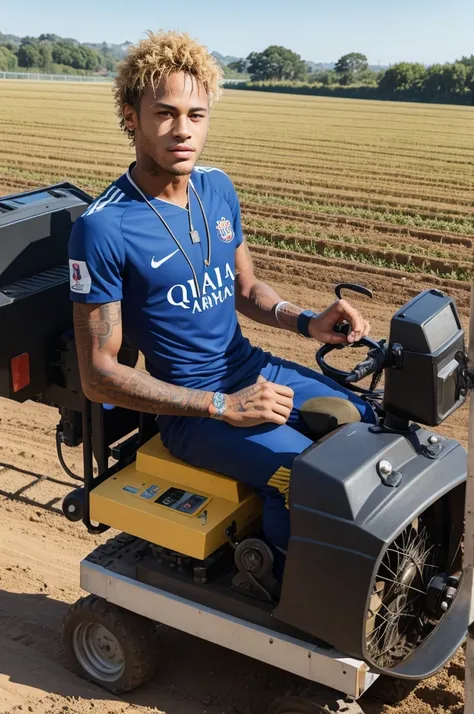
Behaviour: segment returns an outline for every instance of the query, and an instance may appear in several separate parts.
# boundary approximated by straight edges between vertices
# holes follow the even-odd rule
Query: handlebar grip
[[[374,372],[377,368],[377,362],[374,357],[369,357],[357,365],[354,369],[348,376],[345,381],[348,383],[358,382]]]
[[[344,288],[360,294],[364,295],[368,297],[373,298],[373,293],[370,289],[360,285],[351,283],[341,283],[336,285],[335,289],[336,297],[340,300],[342,297],[341,292]]]
[[[333,329],[334,332],[338,334],[342,334],[347,337],[352,329],[350,323],[346,322],[346,321],[340,324],[336,324]]]

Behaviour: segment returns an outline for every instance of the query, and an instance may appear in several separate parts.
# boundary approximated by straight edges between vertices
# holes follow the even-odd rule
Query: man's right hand
[[[273,423],[281,426],[286,423],[292,410],[294,393],[292,389],[286,386],[273,383],[265,380],[261,375],[255,384],[245,388],[235,393],[225,395],[226,401],[226,407],[224,413],[220,416],[212,416],[220,419],[235,427],[249,427],[256,426],[266,423]]]

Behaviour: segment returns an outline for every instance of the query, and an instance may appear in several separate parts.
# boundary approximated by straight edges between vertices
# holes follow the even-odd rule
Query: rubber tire
[[[271,703],[267,709],[265,714],[329,714],[363,714],[363,711],[359,705],[354,699],[332,689],[322,686],[305,684],[295,689]]]
[[[367,697],[376,699],[387,705],[395,705],[406,699],[414,690],[421,680],[409,680],[392,677],[385,675],[380,675],[367,691]]]
[[[159,640],[154,622],[110,603],[94,595],[90,595],[79,600],[71,606],[63,621],[62,636],[65,654],[71,669],[83,678],[96,684],[107,691],[118,694],[130,691],[138,687],[153,676],[157,665]],[[109,629],[121,644],[125,658],[125,666],[122,675],[113,682],[103,681],[91,675],[83,669],[75,654],[73,646],[73,633],[78,625],[87,622],[98,623]]]

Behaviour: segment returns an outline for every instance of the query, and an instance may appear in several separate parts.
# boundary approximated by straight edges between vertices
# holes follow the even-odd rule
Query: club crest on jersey
[[[234,234],[231,223],[226,217],[221,217],[221,219],[216,222],[216,227],[218,235],[221,240],[226,243],[230,243],[234,238]]]

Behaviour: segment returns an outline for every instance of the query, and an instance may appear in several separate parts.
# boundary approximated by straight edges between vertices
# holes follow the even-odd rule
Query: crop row
[[[464,177],[460,174],[449,176],[446,171],[425,173],[420,172],[418,163],[412,172],[388,165],[364,165],[360,159],[342,155],[339,162],[332,153],[327,160],[322,160],[321,155],[315,152],[302,161],[297,157],[292,156],[291,152],[252,151],[250,145],[238,144],[234,147],[218,144],[214,147],[208,145],[203,160],[218,164],[235,165],[254,170],[270,169],[275,172],[284,171],[286,176],[295,176],[302,180],[334,177],[340,179],[342,169],[345,177],[353,182],[365,181],[365,186],[371,178],[374,188],[386,186],[393,190],[400,186],[404,190],[409,185],[416,192],[425,187],[436,191],[441,198],[445,195],[444,188],[455,201],[459,191],[459,198],[472,198],[472,174],[468,174]],[[63,132],[59,138],[55,130],[43,129],[35,134],[25,132],[17,126],[8,131],[8,141],[5,136],[3,143],[6,149],[13,143],[31,152],[51,147],[62,152],[80,152],[84,155],[106,157],[111,150],[120,156],[129,153],[129,149],[120,136],[116,137],[105,131],[97,138],[84,136],[75,131]],[[437,198],[432,193],[427,199]]]
[[[389,251],[398,250],[418,257],[425,256],[431,258],[437,258],[467,263],[472,262],[472,249],[443,245],[420,239],[383,234],[376,232],[358,230],[349,228],[344,231],[340,225],[327,223],[324,227],[291,219],[284,219],[280,217],[270,218],[246,211],[243,216],[243,228],[257,232],[264,231],[270,234],[278,234],[282,237],[296,238],[303,237],[309,240],[316,240],[339,241],[355,247],[359,246],[363,249],[369,247]]]
[[[472,263],[436,258],[429,256],[422,256],[401,251],[380,249],[365,245],[351,245],[341,241],[331,240],[320,238],[308,238],[303,235],[289,235],[246,226],[246,235],[249,242],[261,245],[269,245],[273,247],[305,254],[316,255],[333,258],[341,258],[359,263],[368,264],[383,268],[400,269],[410,273],[416,272],[454,280],[471,281],[473,274]]]
[[[225,168],[233,177],[242,181],[251,180],[268,180],[268,176],[282,173],[289,188],[296,188],[317,195],[329,194],[335,199],[339,198],[354,201],[358,196],[370,198],[371,207],[377,200],[385,205],[403,205],[419,213],[419,208],[436,212],[454,210],[460,215],[474,213],[472,188],[467,185],[463,190],[450,186],[442,187],[438,184],[424,185],[414,180],[400,179],[396,182],[381,176],[359,174],[355,176],[344,170],[344,183],[341,187],[341,178],[342,168],[334,167],[330,171],[326,167],[294,170],[282,163],[262,162],[261,166],[256,160],[247,162],[241,159],[235,161],[223,158],[221,162],[217,161],[212,162]],[[32,155],[38,161],[48,162],[52,160],[75,164],[87,164],[113,167],[118,173],[131,158],[129,147],[117,145],[112,152],[109,148],[84,147],[80,142],[64,147],[52,138],[48,141],[35,139],[26,140],[19,137],[13,137],[8,140],[0,140],[0,152],[6,158],[13,159],[15,163],[30,162]]]
[[[269,217],[282,222],[291,220],[293,225],[302,222],[306,225],[321,226],[339,226],[345,230],[349,227],[375,233],[390,234],[398,236],[408,236],[414,239],[436,243],[443,243],[447,245],[462,246],[471,249],[474,245],[474,238],[465,237],[449,231],[438,231],[430,229],[420,229],[407,225],[402,225],[344,215],[330,214],[319,214],[313,211],[275,204],[269,205],[264,205],[258,202],[246,201],[241,201],[241,206],[245,215],[253,215],[259,217]]]
[[[304,200],[312,199],[314,203],[332,206],[355,205],[359,208],[373,210],[379,207],[392,208],[394,212],[417,216],[422,219],[438,219],[458,221],[465,212],[447,203],[430,206],[420,201],[407,202],[408,197],[402,200],[390,197],[390,190],[359,186],[355,188],[350,182],[343,190],[335,191],[336,181],[329,182],[321,179],[318,186],[316,180],[309,179],[303,184],[291,184],[268,180],[267,174],[245,173],[232,170],[231,174],[238,186],[249,191],[263,188],[279,196],[295,196]],[[10,147],[3,146],[3,161],[6,166],[21,166],[25,163],[30,171],[39,166],[48,165],[48,170],[55,169],[60,173],[81,171],[81,167],[100,166],[99,173],[104,179],[113,177],[124,167],[120,155],[126,151],[114,153],[106,159],[104,155],[93,157],[80,152],[63,152],[53,151],[51,146],[42,152],[37,150],[32,157],[31,147],[24,147],[19,143],[11,142]],[[465,202],[468,215],[472,214],[471,200]],[[369,199],[361,200],[360,193],[367,194]],[[381,193],[388,194],[382,198]]]
[[[259,167],[248,168],[230,163],[226,168],[238,184],[245,187],[263,186],[270,191],[275,188],[288,194],[312,198],[317,202],[332,205],[357,205],[363,208],[373,208],[377,206],[401,210],[405,213],[427,218],[440,216],[457,220],[458,216],[474,216],[473,199],[466,193],[465,197],[448,199],[447,195],[418,194],[408,186],[404,190],[399,188],[396,192],[388,185],[351,180],[346,176],[343,188],[340,177],[329,180],[314,174],[310,176],[296,175],[285,171],[285,180],[280,182],[268,180],[269,171],[263,173]],[[0,142],[0,150],[5,164],[16,166],[25,164],[31,168],[45,164],[60,171],[74,171],[81,166],[99,166],[103,169],[110,169],[101,175],[113,177],[121,172],[129,157],[126,150],[99,154],[50,146],[26,145],[19,142]]]
[[[310,174],[314,170],[324,172],[326,168],[350,170],[357,176],[365,176],[373,172],[375,176],[392,178],[396,181],[408,179],[416,182],[423,181],[428,185],[431,180],[440,185],[468,188],[472,187],[472,169],[474,158],[470,159],[463,148],[463,160],[453,163],[442,158],[435,152],[428,165],[424,166],[420,157],[415,157],[412,162],[401,161],[401,152],[395,146],[382,157],[379,147],[372,152],[376,155],[364,157],[355,154],[352,148],[339,145],[327,149],[319,145],[312,145],[310,150],[292,149],[289,141],[276,137],[271,142],[235,135],[231,137],[217,137],[213,134],[208,142],[205,156],[208,160],[212,157],[225,162],[231,159],[257,163],[267,167],[279,167],[279,163],[296,171],[307,170]],[[31,120],[27,122],[16,118],[12,127],[12,118],[0,119],[0,125],[5,133],[27,144],[42,137],[60,146],[81,147],[84,152],[103,150],[109,147],[115,151],[127,149],[125,138],[119,134],[114,123],[109,126],[99,121],[95,130],[90,123],[86,128],[69,123],[63,126],[57,122]]]
[[[469,302],[470,286],[470,280],[461,280],[454,277],[440,276],[433,272],[425,273],[418,271],[410,271],[395,263],[391,264],[379,264],[373,263],[369,260],[364,261],[358,260],[356,255],[344,254],[329,250],[324,254],[310,253],[294,249],[294,246],[289,247],[282,244],[277,245],[269,241],[255,239],[249,241],[251,254],[264,257],[291,260],[297,263],[334,268],[333,274],[337,275],[337,268],[346,268],[356,273],[362,272],[375,275],[383,275],[404,280],[421,280],[425,283],[447,288],[454,288],[461,294],[465,293],[467,303]]]

